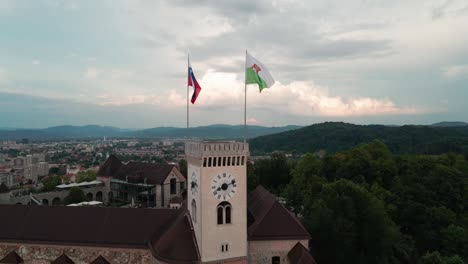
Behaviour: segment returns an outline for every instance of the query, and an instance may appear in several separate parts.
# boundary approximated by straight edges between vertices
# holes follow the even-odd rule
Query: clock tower
[[[202,263],[206,263],[219,261],[241,263],[247,263],[247,177],[247,160],[249,153],[248,144],[239,142],[221,142],[195,141],[186,143],[185,149],[187,161],[188,177],[187,194],[187,207],[191,215]]]

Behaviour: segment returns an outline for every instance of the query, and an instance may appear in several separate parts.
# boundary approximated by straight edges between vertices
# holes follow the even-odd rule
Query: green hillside
[[[259,137],[249,140],[252,154],[269,153],[275,151],[281,151],[301,153],[324,151],[331,153],[352,148],[352,147],[362,143],[367,143],[376,139],[381,141],[387,145],[392,152],[397,153],[436,154],[449,152],[468,153],[468,126],[450,127],[414,126],[413,125],[397,126],[369,125],[359,125],[337,122],[328,122],[326,123],[316,124],[298,129],[276,134]]]

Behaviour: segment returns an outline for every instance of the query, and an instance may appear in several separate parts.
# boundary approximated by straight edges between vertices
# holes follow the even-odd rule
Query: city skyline
[[[468,108],[464,100],[468,95],[464,85],[468,79],[468,52],[464,46],[468,37],[461,33],[468,20],[468,5],[463,1],[365,1],[350,1],[344,4],[339,1],[240,1],[234,5],[230,2],[161,1],[155,2],[123,1],[41,1],[33,2],[4,0],[0,2],[0,23],[5,30],[0,39],[0,127],[19,128],[41,128],[60,125],[81,125],[94,124],[127,128],[144,128],[164,126],[185,127],[187,56],[189,51],[193,69],[203,89],[195,105],[191,105],[191,126],[243,123],[243,98],[244,54],[246,49],[268,66],[277,83],[260,94],[255,86],[248,87],[248,124],[264,126],[305,125],[326,121],[342,121],[360,124],[430,124],[442,121],[465,121]],[[352,18],[352,12],[360,15]]]

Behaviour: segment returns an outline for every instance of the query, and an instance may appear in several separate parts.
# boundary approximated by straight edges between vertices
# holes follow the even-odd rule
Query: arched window
[[[221,202],[217,207],[217,221],[218,225],[225,224],[231,224],[232,220],[231,221],[231,216],[232,208],[230,203],[226,202]]]
[[[217,211],[217,224],[219,225],[223,224],[223,214],[224,208],[220,206],[218,206]]]
[[[197,212],[196,203],[194,199],[193,198],[191,204],[192,210],[191,214],[192,218],[192,220],[195,224],[197,221]]]
[[[225,222],[226,224],[230,224],[231,222],[231,207],[230,205],[226,205],[225,208]]]

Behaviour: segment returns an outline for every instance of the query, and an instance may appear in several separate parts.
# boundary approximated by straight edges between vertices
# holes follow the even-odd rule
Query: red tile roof
[[[110,155],[108,159],[106,161],[100,168],[97,173],[97,175],[102,176],[113,176],[123,165],[119,159],[114,155]]]
[[[307,249],[300,243],[298,242],[291,250],[288,254],[288,257],[289,263],[300,264],[316,264],[316,263],[315,259],[311,256]]]
[[[58,258],[51,262],[51,264],[74,264],[74,261],[70,259],[67,255],[63,254],[58,257]]]
[[[16,240],[38,242],[104,245],[119,247],[147,248],[147,242],[151,239],[151,235],[174,217],[177,211],[169,209],[148,209],[88,207],[46,206],[34,206],[0,205],[0,214],[10,216],[0,218],[0,240]]]
[[[105,258],[100,255],[101,256],[99,256],[94,260],[89,264],[111,264],[110,262],[105,259]]]
[[[0,215],[9,217],[0,217],[0,241],[60,245],[75,245],[105,247],[132,248],[150,249],[153,253],[154,257],[168,260],[172,263],[195,263],[199,260],[197,247],[190,220],[186,214],[186,207],[178,210],[168,209],[146,209],[124,208],[92,207],[40,206],[0,205]]]
[[[11,251],[10,253],[6,255],[3,259],[0,260],[0,264],[1,263],[17,264],[24,263],[23,259],[14,251]]]
[[[286,209],[283,205],[279,203],[275,197],[262,186],[258,186],[255,190],[250,193],[248,197],[248,240],[276,240],[299,239],[310,239],[310,235],[297,218]]]
[[[170,172],[174,170],[174,171],[179,177],[183,178],[179,171],[175,165],[153,163],[143,162],[131,162],[125,165],[121,163],[119,159],[115,155],[111,155],[106,161],[100,168],[97,174],[99,176],[107,176],[114,177],[119,179],[124,180],[128,179],[129,182],[144,182],[145,178],[148,184],[156,184],[160,185],[165,181]]]
[[[160,260],[165,262],[177,264],[178,263],[199,263],[200,256],[194,231],[190,217],[185,208],[182,208],[179,212],[178,216],[174,219],[173,223],[167,226],[167,231],[158,236],[154,236],[150,243],[150,246],[154,256]]]

